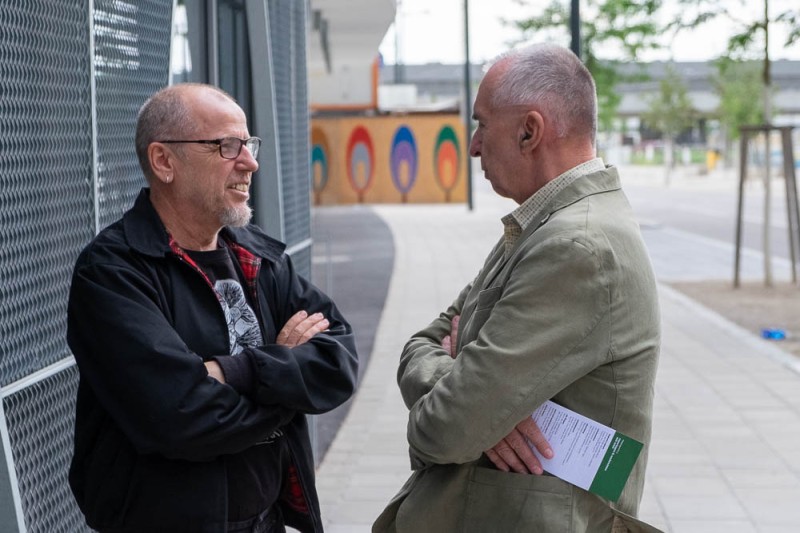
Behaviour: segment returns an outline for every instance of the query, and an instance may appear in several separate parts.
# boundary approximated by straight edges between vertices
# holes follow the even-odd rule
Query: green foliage
[[[642,119],[649,128],[662,134],[669,139],[673,139],[693,124],[695,112],[691,104],[686,85],[671,65],[667,65],[665,76],[659,83],[659,91],[649,101],[649,109],[643,114]]]
[[[620,82],[640,80],[644,75],[622,76],[615,67],[621,62],[635,62],[642,51],[659,47],[660,28],[655,23],[657,11],[661,8],[662,0],[583,0],[581,7],[581,58],[595,79],[598,96],[598,118],[601,128],[610,129],[621,99],[616,87]],[[553,0],[544,10],[531,8],[531,12],[539,12],[538,16],[518,21],[509,22],[522,33],[521,41],[532,39],[539,41],[550,40],[569,42],[570,0]],[[618,61],[602,59],[595,54],[598,49],[612,50],[619,57]],[[528,0],[518,0],[522,5],[530,5]]]
[[[791,46],[800,40],[800,11],[787,11],[782,13],[775,18],[775,22],[787,25],[789,29],[789,33],[785,42],[785,46]]]
[[[731,20],[737,25],[737,31],[728,38],[726,56],[718,61],[719,73],[715,82],[721,100],[719,109],[720,121],[727,126],[728,135],[732,140],[739,137],[739,126],[747,124],[760,124],[772,119],[765,116],[764,108],[771,108],[772,92],[769,54],[766,46],[772,26],[781,25],[787,29],[787,37],[783,45],[791,46],[800,40],[800,11],[789,9],[768,18],[762,13],[762,18],[752,21],[732,20],[721,0],[678,0],[681,6],[680,16],[669,25],[675,32],[690,28],[698,28],[708,21],[721,16]],[[766,10],[769,0],[760,0],[759,4]],[[755,102],[764,102],[763,107]]]
[[[720,104],[718,110],[720,122],[726,126],[730,138],[736,140],[739,136],[739,127],[745,125],[760,124],[764,122],[764,110],[762,106],[753,104],[763,100],[764,85],[761,76],[762,68],[761,63],[754,61],[738,61],[727,58],[716,61],[718,72],[714,79],[715,88],[720,98]]]
[[[789,47],[800,40],[800,12],[796,9],[788,9],[776,15],[772,15],[769,20],[760,19],[752,21],[739,20],[732,18],[726,8],[728,2],[721,0],[678,0],[680,10],[677,17],[664,30],[676,32],[686,29],[692,29],[702,27],[706,22],[722,17],[729,19],[737,28],[735,33],[728,37],[727,58],[741,60],[749,59],[764,58],[764,45],[769,28],[774,25],[784,26],[787,30],[787,37],[783,44]],[[768,0],[760,0],[759,5],[766,6]]]
[[[737,31],[728,37],[726,60],[741,63],[749,59],[767,59],[763,49],[770,27],[781,24],[788,30],[785,47],[800,42],[800,10],[790,9],[771,16],[770,20],[741,21],[732,19],[728,10],[731,0],[674,0],[680,7],[674,19],[663,27],[658,27],[655,21],[666,0],[582,0],[581,5],[581,57],[595,79],[597,85],[600,128],[610,130],[622,97],[615,88],[621,82],[642,80],[644,75],[623,76],[616,67],[623,62],[635,63],[643,50],[660,48],[659,39],[689,28],[698,28],[719,17],[731,19],[736,25]],[[732,74],[717,86],[721,97],[720,117],[732,133],[737,132],[739,124],[763,121],[763,113],[755,103],[763,100],[763,89],[759,94],[751,84],[759,78],[751,74],[758,67],[754,65],[747,67],[747,82],[739,86],[743,78],[737,78]],[[517,0],[520,4],[530,6],[537,16],[509,23],[521,32],[522,40],[569,42],[570,0],[553,0],[543,9],[532,5],[530,0]],[[598,57],[597,50],[607,50],[619,59],[614,61]],[[763,74],[762,84],[769,81],[769,69],[762,66]],[[766,5],[767,0],[760,0],[760,5]]]

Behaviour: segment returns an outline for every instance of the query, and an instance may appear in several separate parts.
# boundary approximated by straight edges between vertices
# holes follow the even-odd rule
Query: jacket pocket
[[[466,506],[462,531],[466,533],[483,533],[491,531],[523,531],[555,533],[569,533],[571,528],[573,499],[571,487],[563,481],[551,476],[537,476],[526,474],[509,473],[489,468],[474,467],[469,477]]]
[[[474,310],[467,320],[462,320],[462,323],[466,325],[463,335],[459,339],[459,349],[465,344],[474,340],[480,330],[488,319],[494,306],[500,298],[502,291],[502,287],[492,287],[480,291],[477,297]]]
[[[481,290],[477,296],[476,312],[486,309],[491,309],[499,299],[502,293],[503,286],[497,286]]]

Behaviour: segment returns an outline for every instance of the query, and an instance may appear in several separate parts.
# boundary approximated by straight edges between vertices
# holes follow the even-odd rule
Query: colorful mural
[[[316,118],[312,119],[311,148],[314,200],[315,205],[359,203],[401,203],[466,202],[466,163],[461,159],[467,156],[464,138],[464,127],[458,114],[422,114],[402,116]]]

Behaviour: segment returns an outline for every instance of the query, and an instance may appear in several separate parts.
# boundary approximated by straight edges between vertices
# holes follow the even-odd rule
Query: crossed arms
[[[530,417],[526,417],[512,429],[510,433],[494,446],[484,451],[487,456],[497,468],[506,472],[529,473],[539,475],[543,473],[541,463],[531,449],[530,444],[534,445],[539,452],[548,459],[553,457],[553,451],[536,424]],[[451,333],[442,339],[442,347],[454,360],[457,356],[457,337],[460,315],[455,315],[451,322]]]

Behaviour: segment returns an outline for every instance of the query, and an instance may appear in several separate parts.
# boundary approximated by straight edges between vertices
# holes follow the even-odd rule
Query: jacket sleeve
[[[406,344],[401,355],[397,378],[403,399],[409,409],[428,393],[441,378],[453,369],[454,360],[441,346],[442,339],[451,333],[453,317],[463,314],[465,302],[473,286],[482,276],[485,271],[494,268],[491,259],[504,244],[502,237],[494,246],[477,277],[461,291],[450,307],[424,329],[415,334]]]
[[[190,350],[167,320],[158,303],[158,292],[153,281],[131,265],[99,264],[82,259],[75,267],[68,306],[68,342],[79,366],[82,384],[90,388],[97,401],[129,439],[141,454],[156,453],[169,458],[202,461],[243,450],[264,439],[294,416],[294,412],[281,406],[259,406],[239,394],[233,389],[209,377],[202,358]]]
[[[605,361],[610,350],[607,339],[598,343],[588,338],[608,316],[610,294],[608,281],[597,256],[589,249],[575,240],[557,238],[540,245],[539,249],[520,259],[493,307],[482,311],[488,314],[474,341],[462,347],[451,369],[437,381],[430,391],[419,398],[410,409],[407,435],[415,469],[430,464],[463,463],[478,459],[483,451],[497,444],[516,425],[546,400]],[[411,357],[415,345],[410,343],[403,358]]]
[[[468,285],[461,292],[455,301],[430,324],[424,329],[415,334],[406,344],[401,355],[397,376],[398,382],[404,402],[409,409],[421,398],[428,393],[441,378],[452,370],[454,360],[441,344],[443,338],[451,333],[453,318],[461,313],[465,299],[472,285]]]
[[[244,351],[251,359],[256,375],[256,401],[263,405],[277,405],[304,413],[315,414],[326,412],[344,403],[354,392],[358,376],[358,358],[352,328],[332,300],[319,289],[295,272],[290,258],[284,254],[281,261],[274,264],[271,272],[262,273],[262,282],[258,289],[264,291],[278,332],[297,311],[305,310],[310,314],[321,312],[330,322],[328,330],[317,334],[304,344],[291,348],[276,344],[269,344],[256,348],[249,348]]]

